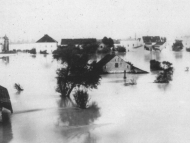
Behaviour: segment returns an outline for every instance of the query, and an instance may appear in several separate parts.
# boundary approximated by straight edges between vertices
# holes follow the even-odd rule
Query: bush
[[[28,53],[32,54],[36,54],[36,49],[34,48],[28,51],[30,52]]]
[[[74,93],[74,96],[73,94],[76,103],[79,108],[86,109],[88,105],[87,105],[89,101],[89,96],[87,92],[88,91],[78,90]]]
[[[96,53],[96,52],[98,48],[98,44],[86,44],[82,46],[83,50],[84,53],[91,54]]]
[[[41,51],[40,49],[40,54],[48,54],[47,51],[48,50]]]
[[[126,48],[123,46],[118,46],[116,50],[119,52],[126,52]]]
[[[150,63],[150,69],[155,71],[158,70],[162,70],[161,63],[160,62],[155,60],[151,60]]]
[[[158,75],[156,78],[155,82],[158,83],[169,83],[169,81],[172,81],[173,71],[172,63],[165,61],[162,62],[163,66],[163,69]]]

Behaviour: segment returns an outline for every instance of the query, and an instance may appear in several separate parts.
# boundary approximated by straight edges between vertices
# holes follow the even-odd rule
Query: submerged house
[[[58,42],[48,35],[46,33],[44,36],[37,41],[35,45],[36,51],[38,53],[41,51],[45,51],[46,49],[47,53],[51,53],[58,48],[57,47]]]
[[[134,66],[129,62],[124,61],[122,58],[116,55],[107,54],[107,55],[102,58],[98,63],[97,61],[96,67],[101,68],[102,72],[105,73],[123,73],[125,70],[128,74],[129,73],[135,74],[148,73],[148,72],[142,70],[138,68],[137,68]]]
[[[101,70],[105,73],[120,73],[126,71],[126,72],[130,72],[131,70],[131,65],[118,56],[114,55],[111,55],[109,54],[107,55],[100,60],[97,64],[97,67],[103,69]]]

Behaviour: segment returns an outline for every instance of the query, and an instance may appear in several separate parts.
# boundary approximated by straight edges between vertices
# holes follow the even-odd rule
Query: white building
[[[45,51],[46,49],[47,53],[51,53],[55,50],[57,49],[58,42],[56,41],[48,35],[46,33],[42,38],[37,41],[35,45],[36,51],[38,53],[41,51]]]
[[[45,51],[46,49],[47,53],[51,54],[53,51],[57,49],[57,43],[58,45],[57,41],[56,41],[52,38],[46,34],[44,36],[35,43],[31,43],[19,44],[10,44],[9,49],[9,50],[13,51],[11,50],[30,50],[34,48],[35,48],[37,53],[39,53],[41,51]]]
[[[133,50],[131,49],[135,48],[139,47],[143,45],[143,43],[142,39],[138,38],[139,39],[135,39],[129,38],[130,39],[122,40],[120,41],[120,45],[125,47],[127,51],[129,50]]]

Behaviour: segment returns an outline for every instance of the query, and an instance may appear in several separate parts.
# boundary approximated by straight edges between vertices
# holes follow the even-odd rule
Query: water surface
[[[113,74],[103,75],[101,82],[97,89],[90,90],[91,102],[96,102],[95,107],[87,110],[78,110],[72,107],[70,101],[61,101],[59,95],[55,90],[56,86],[56,69],[60,67],[59,63],[52,59],[52,55],[43,56],[38,54],[34,57],[29,54],[1,55],[0,66],[1,70],[0,75],[0,84],[8,89],[11,98],[14,114],[10,115],[5,111],[6,123],[0,123],[0,142],[11,143],[39,143],[43,142],[50,143],[54,142],[58,143],[66,142],[71,143],[75,142],[80,143],[124,143],[128,142],[133,143],[158,143],[162,142],[171,143],[185,143],[190,141],[189,132],[190,134],[190,87],[190,73],[185,71],[186,67],[190,67],[190,54],[184,50],[180,52],[174,52],[168,47],[161,52],[153,52],[145,51],[142,47],[123,54],[118,54],[124,59],[131,62],[137,67],[149,72],[149,74],[135,75],[131,74],[127,74],[127,79],[135,78],[138,85],[130,86],[125,86],[125,82],[123,78],[123,74]],[[168,84],[159,84],[153,83],[157,75],[157,72],[151,72],[149,66],[150,59],[155,59],[159,61],[168,61],[173,63],[174,70],[173,81]],[[14,88],[14,83],[18,83],[24,88],[24,92],[18,93]]]

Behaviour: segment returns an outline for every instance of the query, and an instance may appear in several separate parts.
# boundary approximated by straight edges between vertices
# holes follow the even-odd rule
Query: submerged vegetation
[[[36,54],[36,49],[34,48],[28,51],[30,54]]]
[[[126,52],[126,48],[123,46],[117,46],[116,51],[121,52]]]
[[[48,50],[41,51],[40,49],[40,54],[48,54],[47,51]]]
[[[20,92],[24,90],[20,85],[20,84],[15,83],[14,88],[19,92]]]
[[[161,63],[160,62],[155,60],[151,60],[150,63],[150,68],[152,71],[161,70],[162,70]]]
[[[162,62],[163,66],[162,69],[164,69],[160,72],[159,73],[155,81],[157,83],[170,83],[168,82],[172,81],[173,70],[172,63],[165,61]]]
[[[89,93],[88,95],[87,91],[81,90],[77,90],[74,94],[74,96],[73,94],[77,107],[78,107],[82,109],[86,109],[88,107],[89,99],[90,101],[89,97]]]

